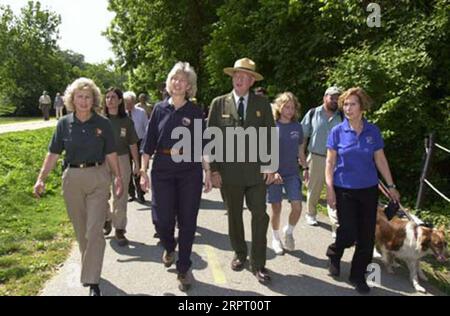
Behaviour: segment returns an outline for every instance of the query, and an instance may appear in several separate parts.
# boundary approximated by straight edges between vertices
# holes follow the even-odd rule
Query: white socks
[[[273,239],[280,240],[280,237],[279,230],[272,230],[273,234]]]
[[[289,224],[285,226],[283,230],[284,230],[285,234],[289,234],[292,235],[293,233],[293,231],[294,229],[296,227]]]

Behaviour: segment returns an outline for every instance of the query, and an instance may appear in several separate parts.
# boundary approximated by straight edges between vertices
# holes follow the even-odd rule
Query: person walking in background
[[[333,86],[328,88],[325,92],[322,105],[308,111],[301,122],[304,134],[304,139],[301,150],[301,161],[307,160],[307,166],[303,171],[303,176],[307,189],[306,216],[305,214],[307,224],[313,226],[319,225],[316,218],[317,212],[317,206],[320,196],[325,184],[325,172],[326,144],[328,135],[331,129],[342,122],[342,113],[338,110],[338,106],[337,102],[340,94],[339,88]],[[335,234],[338,223],[335,209],[327,207],[328,213],[332,226],[332,235],[335,239]],[[306,144],[309,153],[306,160]]]
[[[60,94],[59,92],[58,92],[55,97],[54,102],[54,107],[56,115],[56,119],[58,120],[63,116],[64,104],[63,98]]]
[[[116,145],[117,154],[122,176],[122,181],[121,185],[126,193],[132,174],[138,174],[140,169],[140,164],[137,145],[138,137],[135,130],[133,121],[127,115],[124,108],[122,90],[113,87],[106,90],[105,100],[104,115],[110,119],[113,129]],[[127,222],[127,197],[124,193],[120,198],[113,195],[111,208],[109,204],[106,205],[107,217],[104,228],[104,234],[108,236],[113,226],[115,229],[115,237],[119,246],[126,246],[129,240],[125,237]],[[133,157],[133,168],[130,162],[130,155]],[[113,193],[116,187],[112,185]]]
[[[73,225],[81,254],[81,284],[90,287],[89,296],[101,296],[99,285],[105,249],[105,241],[103,233],[103,227],[106,217],[104,206],[108,202],[111,179],[105,160],[114,174],[115,196],[120,197],[123,191],[121,175],[117,157],[115,140],[111,124],[109,120],[97,114],[95,110],[100,106],[101,95],[99,89],[91,79],[79,78],[69,85],[65,93],[65,105],[75,112],[58,121],[57,126],[50,143],[48,152],[34,187],[34,193],[36,197],[41,197],[44,192],[46,179],[51,170],[55,167],[59,157],[63,151],[65,152],[64,163],[65,169],[62,176],[62,185],[63,195],[69,217]]]
[[[363,114],[370,108],[371,100],[362,88],[356,87],[346,91],[339,97],[339,107],[345,114],[345,121],[333,128],[328,136],[327,147],[326,170],[327,202],[330,207],[336,209],[339,222],[336,241],[329,246],[326,253],[329,258],[329,274],[337,278],[340,274],[340,261],[345,249],[355,245],[355,250],[352,261],[349,280],[359,293],[368,293],[370,289],[367,284],[365,275],[367,267],[371,262],[374,248],[375,233],[378,199],[378,170],[386,181],[393,201],[399,203],[400,196],[393,181],[387,160],[383,151],[384,143],[379,128],[365,119]]]
[[[153,106],[149,103],[148,102],[148,98],[147,94],[143,93],[141,93],[138,98],[139,102],[136,105],[140,108],[146,111],[147,117],[150,118],[153,108]]]
[[[39,99],[39,108],[42,112],[43,118],[45,121],[49,120],[50,111],[51,107],[51,99],[47,92],[48,91],[43,91],[43,92]]]
[[[299,158],[300,154],[301,146],[303,142],[303,131],[301,126],[298,122],[298,116],[300,104],[295,96],[290,92],[286,92],[277,96],[274,102],[274,116],[277,128],[279,140],[279,168],[275,174],[274,181],[268,188],[268,195],[267,199],[272,208],[271,224],[272,228],[272,248],[277,255],[283,255],[284,249],[291,251],[295,251],[295,241],[293,235],[293,231],[301,215],[301,180],[299,174],[299,164],[302,163]],[[283,228],[284,240],[284,246],[281,240],[280,231],[280,218],[282,207],[282,195],[283,187],[286,192],[291,205],[291,211],[287,225]]]
[[[133,121],[135,130],[138,138],[137,144],[139,161],[141,161],[141,157],[142,143],[144,138],[145,138],[148,121],[147,113],[141,108],[135,105],[136,103],[136,97],[135,93],[131,91],[126,91],[123,96],[125,106],[125,110],[129,118]],[[129,184],[128,194],[130,198],[128,201],[132,201],[136,199],[136,195],[138,203],[145,203],[145,192],[141,190],[140,183],[140,174],[133,174]],[[134,158],[130,156],[130,162]]]

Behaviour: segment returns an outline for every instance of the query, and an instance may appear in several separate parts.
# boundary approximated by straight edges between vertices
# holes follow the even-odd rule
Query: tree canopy
[[[60,16],[53,12],[42,9],[39,1],[30,1],[22,10],[20,15],[15,16],[9,6],[0,6],[0,61],[0,115],[8,114],[21,115],[35,115],[40,113],[37,101],[43,90],[48,91],[52,97],[58,92],[63,93],[67,85],[77,77],[84,76],[94,79],[103,90],[110,85],[122,86],[125,78],[109,64],[92,65],[84,61],[84,56],[75,52],[61,50],[56,43],[59,37],[58,29],[61,22]]]
[[[380,28],[369,24],[368,19],[373,12],[368,5],[372,2],[359,0],[337,1],[319,0],[311,1],[289,0],[233,0],[221,1],[191,0],[171,1],[153,0],[149,1],[111,0],[109,9],[117,14],[107,33],[118,57],[117,63],[129,72],[129,85],[136,89],[155,93],[175,62],[181,60],[191,62],[199,73],[199,100],[208,105],[214,97],[231,90],[230,78],[223,74],[223,68],[232,65],[236,59],[246,56],[254,60],[265,79],[262,83],[272,98],[278,93],[288,90],[296,94],[302,104],[302,114],[314,106],[320,105],[323,93],[328,85],[337,84],[345,89],[355,86],[362,86],[376,102],[368,117],[381,127],[386,141],[386,149],[395,177],[406,194],[415,194],[422,164],[423,138],[433,130],[441,143],[450,145],[449,60],[449,6],[446,0],[425,1],[387,0],[381,3]],[[433,165],[432,177],[444,191],[450,192],[448,177],[450,158],[438,154]]]

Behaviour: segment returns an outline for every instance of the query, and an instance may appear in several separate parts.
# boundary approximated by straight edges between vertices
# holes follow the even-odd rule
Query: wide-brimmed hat
[[[256,81],[260,81],[264,79],[264,77],[256,71],[256,66],[255,62],[248,58],[244,58],[240,59],[235,62],[234,67],[230,67],[224,68],[224,73],[230,76],[234,76],[232,75],[237,71],[242,71],[250,74],[254,77]]]

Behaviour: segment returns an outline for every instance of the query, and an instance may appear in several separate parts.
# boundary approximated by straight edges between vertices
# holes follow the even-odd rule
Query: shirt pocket
[[[224,127],[235,126],[235,121],[234,117],[230,114],[222,114],[219,120],[219,125]]]

